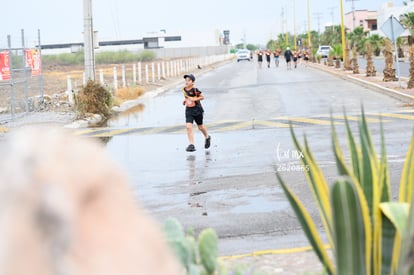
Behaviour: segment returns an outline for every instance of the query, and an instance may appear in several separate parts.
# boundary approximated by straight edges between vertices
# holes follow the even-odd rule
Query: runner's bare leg
[[[198,128],[203,134],[206,139],[208,138],[208,134],[207,130],[204,125],[198,125]]]
[[[193,124],[191,123],[186,123],[186,127],[187,135],[189,142],[189,144],[193,144],[194,146],[194,136],[192,128],[193,128]]]

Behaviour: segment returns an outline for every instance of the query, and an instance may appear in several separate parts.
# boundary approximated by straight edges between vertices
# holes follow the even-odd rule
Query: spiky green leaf
[[[404,163],[403,171],[401,176],[400,187],[399,201],[402,202],[410,202],[413,195],[414,173],[414,134],[413,134],[405,160],[405,165]]]
[[[408,213],[408,217],[405,228],[401,237],[401,243],[400,256],[398,268],[398,275],[414,274],[414,201],[412,198],[410,201],[410,205]]]
[[[380,172],[380,179],[379,177],[380,191],[381,195],[380,196],[380,201],[382,202],[386,202],[391,200],[390,181],[389,171],[388,167],[387,158],[384,133],[383,124],[381,120],[381,153]]]
[[[358,192],[358,186],[348,178],[334,182],[332,189],[331,199],[332,203],[335,247],[335,252],[337,263],[337,274],[341,275],[356,274],[364,275],[365,274],[370,274],[371,258],[371,227],[367,205],[362,190]]]
[[[319,235],[315,225],[311,217],[301,202],[296,196],[288,187],[281,178],[279,174],[276,174],[278,180],[281,185],[283,190],[299,221],[306,236],[314,251],[317,255],[320,261],[328,274],[334,274],[334,270],[333,265],[325,249],[322,241]]]
[[[351,157],[352,171],[354,175],[358,180],[359,181],[361,180],[360,169],[360,162],[359,164],[360,158],[360,153],[356,144],[355,139],[352,133],[348,119],[345,113],[344,115],[348,142],[348,145]]]
[[[295,134],[291,125],[290,129],[291,133],[296,149],[303,154],[303,157],[300,159],[304,167],[306,167],[305,174],[308,183],[312,193],[316,201],[321,218],[326,231],[328,239],[331,245],[332,245],[331,211],[331,207],[329,201],[329,188],[325,178],[310,149],[306,137],[304,146],[301,146]]]

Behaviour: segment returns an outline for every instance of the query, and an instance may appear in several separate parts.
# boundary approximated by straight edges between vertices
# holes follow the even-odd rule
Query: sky
[[[225,30],[230,30],[230,39],[233,44],[242,43],[244,38],[247,43],[265,45],[269,39],[275,38],[278,34],[287,29],[292,32],[296,21],[296,33],[303,33],[307,31],[308,8],[306,0],[262,0],[258,2],[245,0],[211,0],[207,1],[195,0],[92,0],[93,10],[93,26],[98,35],[100,41],[131,39],[140,39],[165,29],[167,35],[182,35],[182,42],[167,42],[164,47],[197,46],[215,45],[217,34]],[[11,35],[12,47],[21,47],[21,29],[24,29],[25,44],[30,47],[37,44],[37,30],[40,29],[42,44],[81,42],[83,38],[83,0],[64,1],[60,0],[4,0],[1,6],[2,16],[2,25],[0,29],[0,48],[7,48],[7,35]],[[318,30],[317,16],[320,18],[320,28],[332,21],[336,24],[340,24],[340,0],[309,0],[311,29]],[[359,0],[354,2],[355,9],[377,10],[387,0]],[[345,13],[352,10],[352,1],[342,0]],[[287,25],[282,23],[282,8],[287,19]],[[393,0],[394,6],[402,5],[403,0]]]

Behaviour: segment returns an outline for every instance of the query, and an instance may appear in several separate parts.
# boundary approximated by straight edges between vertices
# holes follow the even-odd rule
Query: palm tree
[[[289,41],[291,40],[291,36],[292,35],[288,34],[288,40],[286,43],[286,35],[284,32],[283,34],[279,34],[276,41],[276,48],[280,48],[281,49],[286,47],[286,45],[289,45]]]
[[[402,46],[406,43],[406,39],[402,37],[398,37],[396,42],[398,50],[398,58],[403,58],[404,56],[404,52],[402,48]]]
[[[341,34],[341,27],[340,25],[336,25],[332,27],[334,28],[327,28],[321,36],[321,40],[320,44],[323,45],[330,45],[341,44],[342,39]]]
[[[404,27],[410,30],[411,35],[408,39],[408,40],[410,47],[410,82],[410,86],[414,81],[414,62],[412,61],[413,57],[413,50],[412,41],[413,41],[412,37],[414,34],[414,13],[412,12],[404,14],[403,13],[400,17],[400,21]]]
[[[353,48],[355,47],[358,53],[363,54],[365,54],[366,50],[365,49],[366,38],[368,33],[364,31],[363,27],[359,26],[360,27],[356,27],[352,32],[348,34],[348,38],[351,44],[352,49]]]
[[[374,34],[368,37],[368,41],[371,45],[372,46],[372,50],[375,56],[379,56],[383,47],[385,42],[384,38],[380,37],[378,34]]]
[[[342,46],[341,44],[337,44],[333,46],[332,54],[334,55],[335,65],[336,68],[340,68],[342,53]]]

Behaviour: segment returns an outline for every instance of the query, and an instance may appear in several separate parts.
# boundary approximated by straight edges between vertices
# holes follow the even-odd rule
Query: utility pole
[[[284,19],[284,9],[282,6],[281,13],[281,34],[285,33],[284,32],[284,22],[285,24]]]
[[[317,19],[318,31],[319,36],[321,32],[320,31],[320,21],[322,17],[323,14],[321,12],[317,12],[312,14],[315,15],[313,16]]]
[[[310,50],[312,48],[311,41],[311,35],[310,18],[310,0],[307,0],[307,11],[308,23],[307,21],[308,25],[308,46]]]
[[[293,0],[293,7],[294,19],[293,17],[294,21],[293,23],[294,25],[294,49],[296,49],[297,45],[296,27],[296,0]]]
[[[352,5],[353,19],[353,31],[355,28],[355,19],[356,21],[355,16],[355,9],[354,0],[352,0]]]
[[[334,10],[338,8],[336,6],[334,7],[327,8],[330,9],[330,13],[332,20],[332,31],[334,31]]]
[[[92,8],[92,0],[83,0],[83,9],[84,17],[83,22],[84,32],[83,30],[84,38],[84,64],[85,76],[86,82],[90,80],[95,81],[95,67],[94,44],[93,37],[94,33],[93,31]]]
[[[288,26],[288,16],[286,13],[286,22],[285,20],[286,24],[286,30],[285,37],[286,35],[285,39],[286,47],[289,46],[289,38],[288,33],[289,33],[288,29],[289,31]]]
[[[353,23],[353,27],[352,32],[355,29],[356,25],[355,9],[355,5],[354,1],[358,1],[356,0],[346,0],[347,2],[351,1],[352,3],[352,13]]]
[[[341,22],[341,29],[342,47],[342,56],[344,64],[345,64],[346,60],[346,41],[345,32],[344,17],[343,0],[340,0],[340,4]]]

